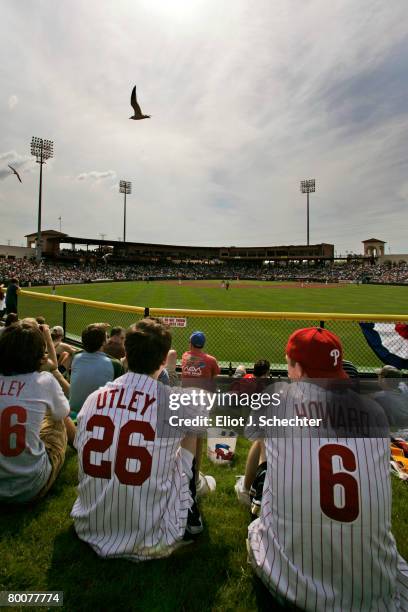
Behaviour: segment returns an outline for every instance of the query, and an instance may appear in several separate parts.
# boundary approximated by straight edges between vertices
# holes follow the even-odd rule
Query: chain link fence
[[[285,348],[289,335],[295,330],[302,327],[323,326],[335,333],[341,338],[344,349],[344,358],[353,362],[361,373],[373,373],[382,363],[367,343],[359,323],[364,321],[381,322],[393,329],[395,323],[403,321],[408,323],[408,316],[348,314],[300,313],[289,313],[189,310],[150,308],[113,304],[25,291],[21,291],[19,299],[19,317],[44,315],[49,325],[63,325],[67,339],[80,340],[82,330],[91,322],[106,322],[113,326],[121,326],[126,327],[147,315],[162,318],[172,326],[173,346],[177,351],[179,359],[189,345],[189,337],[193,331],[199,330],[205,333],[207,339],[205,350],[215,356],[223,367],[234,368],[240,364],[251,366],[259,359],[269,359],[273,370],[280,371],[286,370],[285,357]]]
[[[44,316],[49,326],[60,325],[64,328],[66,338],[71,340],[80,341],[82,332],[90,323],[105,322],[112,326],[121,326],[125,328],[144,317],[145,309],[141,307],[114,304],[61,296],[55,296],[48,294],[29,291],[20,291],[18,304],[19,318]]]

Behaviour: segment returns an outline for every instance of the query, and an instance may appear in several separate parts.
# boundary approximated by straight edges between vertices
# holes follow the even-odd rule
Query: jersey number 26
[[[133,433],[141,433],[146,441],[154,441],[155,433],[149,422],[130,420],[121,427],[118,438],[114,472],[121,483],[127,485],[140,486],[150,477],[152,465],[152,457],[147,448],[130,444],[130,438]],[[91,452],[105,453],[113,442],[115,426],[110,417],[102,415],[93,415],[89,420],[86,427],[87,431],[92,431],[96,427],[100,427],[104,430],[102,439],[90,438],[84,446],[82,457],[83,468],[85,473],[96,478],[110,479],[112,475],[112,461],[102,460],[98,465],[91,462]],[[137,472],[127,470],[127,459],[137,459],[140,464]]]

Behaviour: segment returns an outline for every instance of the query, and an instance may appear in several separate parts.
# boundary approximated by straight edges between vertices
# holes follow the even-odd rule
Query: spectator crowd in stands
[[[20,259],[0,259],[0,281],[6,284],[12,277],[18,277],[21,286],[54,285],[93,282],[100,280],[124,281],[129,280],[166,280],[177,279],[194,280],[217,279],[240,279],[291,281],[332,282],[361,282],[368,277],[371,282],[396,283],[408,283],[408,264],[401,262],[396,265],[386,264],[368,265],[367,262],[352,259],[346,262],[337,262],[315,265],[283,264],[279,265],[245,262],[233,262],[212,264],[204,263],[186,263],[158,262],[154,263],[114,264],[100,257],[92,265],[86,264],[39,262]]]

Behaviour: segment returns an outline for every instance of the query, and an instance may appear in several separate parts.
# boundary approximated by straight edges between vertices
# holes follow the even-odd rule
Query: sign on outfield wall
[[[187,319],[183,317],[161,317],[161,321],[165,324],[171,327],[176,327],[183,328],[187,326]]]

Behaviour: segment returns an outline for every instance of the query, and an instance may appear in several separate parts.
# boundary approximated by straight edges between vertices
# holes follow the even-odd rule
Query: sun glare
[[[192,20],[201,14],[205,6],[205,0],[144,0],[143,4],[147,12],[150,12],[166,18],[173,18],[179,21],[188,20]]]

